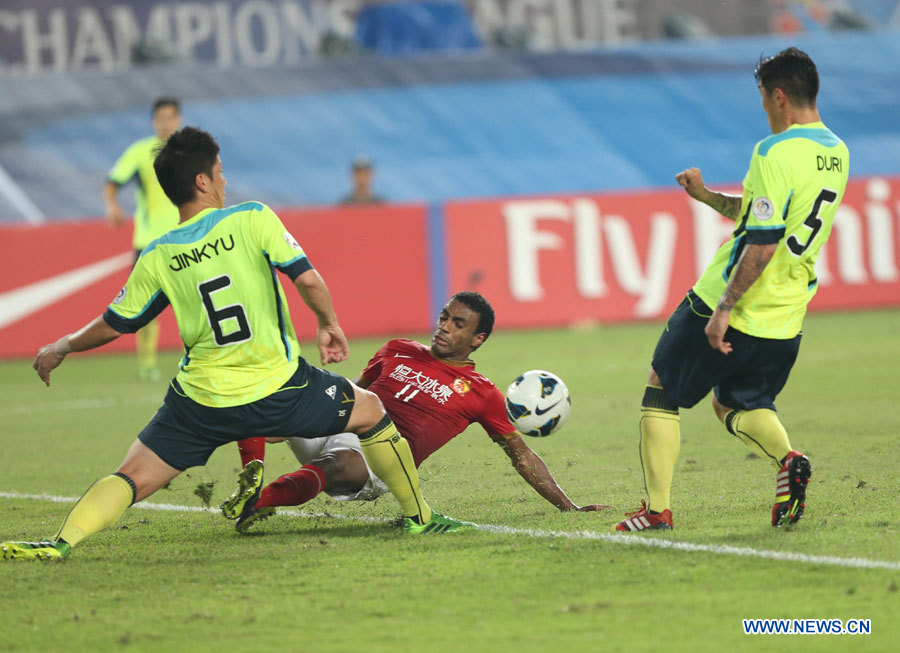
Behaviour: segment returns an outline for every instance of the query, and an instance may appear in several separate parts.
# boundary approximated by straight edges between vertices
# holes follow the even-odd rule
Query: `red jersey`
[[[506,435],[517,432],[506,415],[504,396],[490,380],[476,372],[474,362],[458,363],[435,358],[428,347],[418,342],[405,339],[396,339],[388,342],[377,352],[360,377],[370,382],[368,389],[378,395],[401,434],[408,440],[417,467],[430,455],[475,422],[480,423],[489,435]]]

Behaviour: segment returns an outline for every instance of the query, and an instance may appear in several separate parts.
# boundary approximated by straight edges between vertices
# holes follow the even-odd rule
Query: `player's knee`
[[[647,385],[641,404],[642,409],[655,409],[676,414],[679,412],[679,406],[668,399],[662,387],[651,385]]]
[[[171,480],[172,476],[161,474],[153,470],[133,466],[123,465],[117,470],[116,475],[129,479],[133,490],[135,503],[140,501],[151,495],[162,487]]]
[[[368,471],[363,456],[355,450],[343,449],[324,454],[313,463],[324,472],[326,479],[325,492],[345,492],[362,489],[368,479]]]
[[[152,494],[181,473],[178,469],[170,466],[138,439],[134,442],[126,455],[125,459],[116,471],[117,474],[128,477],[132,481],[135,494],[135,502],[140,501]]]
[[[719,402],[715,395],[713,395],[712,400],[712,406],[715,413],[718,419],[724,424],[726,419],[727,415],[732,409],[719,403]]]
[[[354,406],[347,427],[348,431],[360,435],[373,429],[385,418],[387,414],[379,397],[370,391],[354,386],[355,396]]]

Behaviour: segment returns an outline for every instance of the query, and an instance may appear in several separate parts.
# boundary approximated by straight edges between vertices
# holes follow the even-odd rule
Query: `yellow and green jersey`
[[[692,290],[711,307],[716,306],[746,245],[779,243],[775,253],[757,280],[736,304],[731,312],[729,325],[749,335],[775,339],[790,339],[800,332],[807,305],[816,291],[815,262],[822,246],[829,236],[837,209],[843,197],[848,178],[849,154],[846,144],[820,122],[803,125],[794,125],[761,141],[755,147],[749,169],[743,181],[743,196],[738,224],[730,239],[718,251]]]
[[[205,209],[145,247],[125,285],[103,316],[107,323],[122,334],[137,331],[171,303],[186,351],[176,378],[186,394],[200,404],[216,407],[240,405],[256,401],[278,390],[297,369],[300,351],[281,285],[275,275],[276,268],[294,279],[312,267],[302,249],[272,210],[259,202],[248,202],[225,209]]]
[[[133,245],[135,249],[142,250],[152,241],[158,238],[177,225],[179,221],[179,212],[165,194],[158,181],[153,165],[157,152],[157,148],[164,144],[156,135],[140,140],[129,146],[116,162],[108,175],[108,180],[120,186],[128,184],[133,178],[136,182]]]

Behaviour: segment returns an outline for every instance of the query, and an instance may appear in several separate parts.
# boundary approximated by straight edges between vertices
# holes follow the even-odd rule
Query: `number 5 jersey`
[[[815,260],[828,237],[848,180],[849,154],[846,144],[820,122],[803,125],[793,125],[781,133],[771,135],[756,145],[744,180],[740,218],[731,238],[720,248],[694,288],[694,292],[710,307],[716,306],[746,245],[779,243],[774,255],[757,280],[737,303],[731,313],[730,325],[745,334],[772,339],[791,339],[799,333],[808,303],[816,292]]]

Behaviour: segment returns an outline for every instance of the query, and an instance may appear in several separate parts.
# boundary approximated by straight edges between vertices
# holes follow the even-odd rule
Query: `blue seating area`
[[[433,52],[451,53],[482,47],[481,39],[477,36],[468,11],[463,3],[455,1],[398,2],[365,5],[357,16],[355,40],[363,49],[383,55],[407,55],[412,53]]]
[[[783,38],[762,37],[698,42],[665,42],[586,53],[535,55],[468,54],[452,58],[364,58],[351,62],[324,63],[287,70],[213,71],[200,69],[140,70],[132,72],[5,80],[1,119],[41,98],[40,110],[0,135],[0,163],[50,219],[102,216],[101,189],[105,173],[125,145],[149,132],[149,104],[156,95],[172,93],[183,97],[186,122],[210,130],[221,142],[231,201],[257,199],[278,206],[332,205],[349,187],[348,164],[359,153],[376,161],[376,189],[393,201],[438,201],[447,199],[672,186],[674,173],[692,164],[700,167],[709,183],[740,183],[752,145],[769,133],[751,70],[758,57],[790,45]],[[848,142],[852,155],[852,175],[900,174],[900,83],[895,62],[900,59],[900,41],[892,34],[813,34],[792,42],[811,53],[822,74],[821,110],[826,123]],[[0,220],[20,219],[0,201]]]

